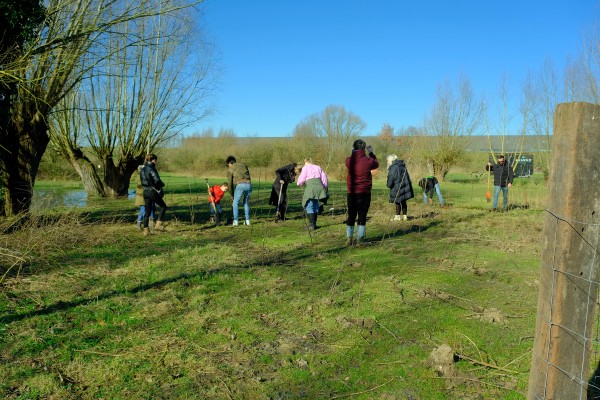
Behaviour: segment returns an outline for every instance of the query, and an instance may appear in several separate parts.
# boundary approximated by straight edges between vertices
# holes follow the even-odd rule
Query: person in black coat
[[[163,188],[165,185],[161,179],[156,169],[157,156],[154,154],[148,154],[145,159],[145,164],[140,173],[140,179],[143,190],[143,194],[145,206],[145,211],[143,223],[143,235],[147,236],[149,233],[148,225],[149,221],[150,213],[153,203],[159,206],[160,210],[156,222],[155,220],[154,230],[163,230],[162,223],[167,207],[167,206],[163,199]]]
[[[407,200],[408,200],[414,197],[414,193],[410,177],[405,165],[404,161],[399,159],[395,154],[387,155],[388,173],[387,186],[390,190],[389,202],[395,204],[396,208],[395,216],[392,220],[396,221],[408,219],[407,214]]]
[[[288,204],[287,189],[289,184],[295,181],[296,175],[300,172],[300,168],[297,163],[292,163],[277,169],[275,172],[276,176],[273,184],[269,204],[276,207],[276,211],[275,222],[284,221]]]
[[[490,161],[486,166],[486,171],[492,171],[494,178],[494,197],[492,209],[497,210],[500,190],[503,194],[503,209],[506,210],[508,205],[508,189],[512,187],[512,184],[514,175],[511,166],[507,164],[504,155],[497,156],[497,163],[493,165]]]

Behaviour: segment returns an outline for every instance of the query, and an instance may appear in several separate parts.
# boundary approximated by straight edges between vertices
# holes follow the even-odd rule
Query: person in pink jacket
[[[317,219],[319,208],[319,201],[326,203],[329,196],[328,193],[328,180],[327,176],[320,166],[312,163],[312,161],[309,157],[305,161],[297,181],[297,186],[305,186],[303,198],[303,203],[309,223],[308,229],[317,229]]]
[[[347,157],[346,162],[346,166],[348,171],[347,178],[347,195],[348,217],[346,223],[347,245],[353,245],[353,240],[355,221],[358,221],[358,229],[356,241],[356,245],[362,245],[365,239],[367,214],[370,206],[371,199],[372,179],[372,175],[371,171],[379,168],[379,163],[375,155],[371,146],[367,146],[365,141],[358,139],[353,144],[353,150],[351,156]]]

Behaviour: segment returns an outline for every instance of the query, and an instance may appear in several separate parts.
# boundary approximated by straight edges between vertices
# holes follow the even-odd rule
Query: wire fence
[[[543,400],[550,399],[600,399],[600,319],[598,315],[598,306],[600,302],[598,287],[599,260],[598,256],[599,224],[595,222],[598,218],[595,212],[591,213],[591,221],[573,220],[546,209],[545,252],[542,261],[542,276],[540,284],[540,302],[538,306],[538,329],[542,339],[542,346],[535,346],[532,365],[538,367],[537,374],[532,374],[530,398]]]

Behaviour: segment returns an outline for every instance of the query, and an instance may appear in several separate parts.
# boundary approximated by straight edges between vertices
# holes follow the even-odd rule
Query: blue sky
[[[442,1],[366,0],[289,0],[204,0],[203,26],[217,46],[221,68],[221,84],[213,99],[217,106],[216,115],[196,126],[193,131],[231,129],[239,136],[289,136],[300,121],[332,104],[341,105],[367,123],[366,135],[375,135],[385,122],[395,128],[419,126],[435,102],[436,87],[444,81],[455,82],[461,74],[470,80],[475,91],[490,101],[497,96],[502,79],[506,79],[510,94],[518,101],[520,87],[529,71],[539,71],[546,59],[551,58],[560,74],[568,59],[575,57],[585,32],[591,28],[600,14],[600,0],[493,1],[489,0]]]

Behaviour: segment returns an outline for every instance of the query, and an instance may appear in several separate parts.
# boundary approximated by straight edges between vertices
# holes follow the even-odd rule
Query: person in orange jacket
[[[208,200],[210,204],[210,215],[215,224],[219,224],[222,216],[222,208],[220,202],[224,195],[229,189],[229,184],[225,182],[220,185],[215,185],[209,188],[209,193]]]

